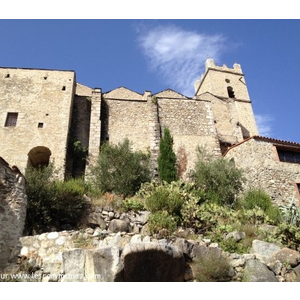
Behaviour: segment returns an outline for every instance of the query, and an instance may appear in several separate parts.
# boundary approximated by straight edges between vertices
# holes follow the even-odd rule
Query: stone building
[[[263,189],[275,200],[277,204],[288,204],[293,198],[298,205],[299,203],[300,177],[300,144],[296,143],[258,136],[253,136],[229,148],[224,155],[224,157],[229,159],[233,158],[237,167],[246,169],[247,183],[250,186]]]
[[[77,83],[75,71],[5,68],[0,68],[0,155],[12,164],[17,165],[23,173],[28,166],[46,165],[52,160],[59,169],[61,178],[86,174],[98,155],[101,144],[107,141],[116,144],[127,138],[131,141],[133,149],[151,153],[153,171],[155,174],[160,139],[165,125],[169,128],[174,140],[174,151],[177,156],[181,177],[185,178],[189,170],[194,167],[197,146],[203,146],[214,155],[219,156],[225,153],[227,158],[245,144],[242,142],[254,136],[259,136],[244,75],[239,64],[234,64],[232,69],[225,65],[217,66],[212,59],[206,59],[205,71],[200,80],[195,83],[195,97],[187,97],[170,89],[155,93],[146,90],[142,95],[123,86],[104,93],[100,88],[91,88]],[[252,154],[259,160],[260,155],[256,152]],[[87,152],[89,157],[86,161],[82,159]],[[236,164],[244,164],[236,159]],[[272,145],[270,140],[264,140]]]

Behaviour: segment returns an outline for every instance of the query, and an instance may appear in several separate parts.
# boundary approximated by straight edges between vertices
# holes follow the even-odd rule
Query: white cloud
[[[255,115],[255,117],[258,129],[259,135],[267,137],[271,137],[272,133],[272,123],[274,119],[271,116],[267,115]]]
[[[194,82],[204,71],[204,63],[207,58],[212,58],[217,62],[220,56],[225,51],[225,38],[221,35],[207,35],[196,32],[184,30],[174,26],[169,26],[165,27],[156,27],[139,33],[139,42],[142,49],[143,53],[147,58],[152,71],[158,73],[170,88],[172,88],[188,96],[194,95]]]

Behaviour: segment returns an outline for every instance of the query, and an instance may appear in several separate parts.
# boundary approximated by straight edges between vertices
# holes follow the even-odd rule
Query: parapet
[[[242,73],[242,69],[240,64],[235,63],[233,66],[233,68],[228,68],[225,64],[222,66],[217,66],[214,61],[214,60],[209,58],[209,59],[206,60],[205,64],[206,72],[209,69],[214,69],[222,71],[227,71],[237,73]]]

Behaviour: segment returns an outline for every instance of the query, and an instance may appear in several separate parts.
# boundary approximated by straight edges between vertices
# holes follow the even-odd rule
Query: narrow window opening
[[[18,113],[7,113],[6,121],[5,123],[5,127],[15,127],[17,123]]]
[[[38,128],[43,128],[44,124],[45,123],[39,122],[38,124]]]
[[[230,87],[227,87],[227,90],[229,98],[235,98],[235,95],[232,87],[228,86]]]
[[[64,92],[66,90],[66,86],[63,86],[62,89]]]
[[[5,78],[10,78],[10,74],[6,74]]]
[[[47,76],[46,77],[45,75],[44,80],[47,80]]]
[[[299,195],[300,195],[300,183],[295,184],[297,185],[297,187]]]

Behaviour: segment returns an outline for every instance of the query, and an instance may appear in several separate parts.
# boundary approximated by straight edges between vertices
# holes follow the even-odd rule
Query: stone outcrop
[[[156,238],[139,234],[122,232],[115,233],[97,228],[87,228],[81,231],[70,231],[43,233],[37,236],[21,237],[22,248],[19,257],[19,264],[14,266],[14,273],[19,275],[20,281],[90,282],[118,282],[153,281],[157,282],[168,281],[195,281],[198,270],[197,263],[200,259],[209,260],[212,256],[228,260],[228,276],[223,280],[238,282],[244,281],[253,282],[300,282],[300,269],[299,252],[285,248],[281,248],[274,244],[255,240],[250,253],[246,254],[226,253],[214,243],[207,239],[191,240],[177,237],[170,240]],[[263,248],[266,253],[263,257],[260,253]],[[23,278],[24,274],[29,274],[29,278]],[[218,259],[213,263],[218,263]]]
[[[0,270],[6,267],[7,263],[13,261],[20,251],[19,237],[22,235],[25,222],[27,202],[27,198],[25,188],[25,179],[15,166],[11,167],[9,165],[5,160],[0,157]]]

